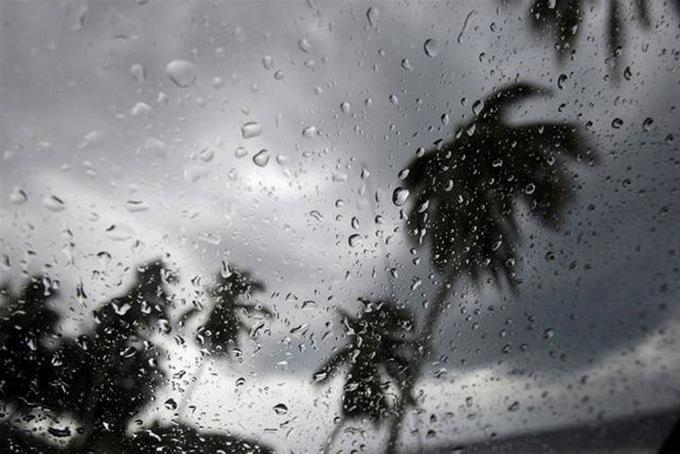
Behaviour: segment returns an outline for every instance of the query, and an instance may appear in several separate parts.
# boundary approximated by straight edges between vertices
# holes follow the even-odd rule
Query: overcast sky
[[[54,2],[5,0],[0,3],[1,215],[2,275],[18,287],[25,273],[45,270],[62,282],[59,310],[67,316],[66,333],[82,330],[92,308],[122,291],[132,275],[124,268],[167,253],[183,279],[174,289],[180,297],[191,294],[189,280],[198,273],[209,280],[223,261],[250,271],[268,287],[258,298],[279,314],[256,341],[246,340],[244,364],[218,363],[206,369],[195,397],[196,413],[183,416],[210,428],[256,436],[278,447],[300,451],[321,445],[339,409],[340,379],[326,389],[311,387],[308,378],[342,339],[323,333],[340,329],[334,307],[357,310],[357,297],[395,294],[417,312],[436,289],[426,250],[415,266],[392,195],[400,172],[420,148],[452,135],[456,125],[472,116],[472,103],[510,81],[525,80],[552,87],[552,96],[532,99],[512,110],[513,122],[543,119],[593,122],[587,133],[602,157],[598,167],[573,166],[579,191],[558,233],[524,221],[518,272],[522,282],[518,296],[460,281],[440,322],[433,361],[447,354],[446,364],[430,364],[420,387],[424,392],[422,422],[412,416],[407,426],[436,431],[434,438],[407,435],[408,446],[484,437],[493,431],[503,435],[550,426],[657,410],[680,404],[679,222],[680,212],[678,21],[660,1],[653,4],[653,26],[645,33],[629,20],[623,67],[630,64],[631,76],[616,83],[608,79],[603,15],[596,4],[588,12],[574,59],[559,66],[550,41],[529,32],[526,1],[499,8],[499,2],[214,2],[132,1]],[[196,350],[179,348],[164,338],[172,368],[196,369]],[[259,124],[262,134],[246,139],[241,128],[250,121]],[[74,287],[82,281],[89,299],[77,302]],[[370,426],[348,423],[364,429],[368,444],[379,439]],[[284,419],[271,409],[281,401],[291,409]],[[94,269],[107,271],[103,281],[91,281]],[[162,392],[181,399],[175,382]],[[423,51],[427,39],[436,40],[437,52]],[[290,334],[291,328],[308,323],[306,334]],[[350,247],[348,237],[362,234],[361,245]],[[299,309],[306,299],[318,303],[312,311]],[[148,418],[173,416],[150,408]],[[247,384],[235,392],[234,381],[247,376]],[[113,257],[106,264],[96,255],[103,250]],[[568,76],[561,90],[556,86],[559,74]],[[518,413],[506,410],[515,401],[521,402]],[[415,292],[409,289],[417,278],[424,282]],[[614,118],[623,120],[622,128],[612,128]],[[342,436],[346,444],[360,435]]]

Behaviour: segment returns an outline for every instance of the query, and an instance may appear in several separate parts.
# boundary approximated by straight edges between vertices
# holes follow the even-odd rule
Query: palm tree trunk
[[[433,303],[426,314],[422,329],[417,342],[415,355],[411,366],[411,370],[406,381],[402,396],[398,399],[395,410],[395,413],[390,423],[389,437],[386,449],[386,454],[393,454],[397,452],[397,444],[399,440],[405,414],[405,401],[404,397],[411,394],[419,377],[423,363],[429,354],[432,347],[432,336],[445,303],[449,295],[453,278],[447,278],[440,288]]]
[[[195,391],[195,389],[199,382],[201,377],[203,374],[203,370],[206,364],[210,359],[201,357],[201,361],[193,374],[194,381],[190,382],[180,401],[177,412],[177,413],[181,419],[184,414],[185,410]]]
[[[323,453],[325,454],[329,454],[330,450],[336,439],[339,434],[344,422],[342,417],[336,424],[331,433],[327,439],[325,446],[324,444]]]

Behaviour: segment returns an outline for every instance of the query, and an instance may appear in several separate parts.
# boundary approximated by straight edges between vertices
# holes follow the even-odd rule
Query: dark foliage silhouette
[[[112,453],[201,452],[207,448],[221,449],[225,452],[271,452],[254,442],[236,437],[216,434],[203,434],[188,426],[178,424],[166,427],[155,426],[131,437],[127,433],[128,424],[151,400],[166,374],[158,366],[159,349],[149,339],[155,329],[167,334],[170,330],[169,310],[172,300],[165,285],[176,280],[162,262],[154,261],[137,268],[134,281],[127,293],[106,303],[93,313],[96,327],[74,339],[59,340],[59,316],[50,306],[50,299],[55,296],[52,282],[45,278],[32,277],[18,296],[11,293],[6,286],[0,290],[3,298],[0,336],[2,360],[0,398],[10,413],[0,425],[0,452],[53,452]],[[25,425],[37,422],[36,409],[41,410],[48,435],[62,439],[63,444],[55,446]],[[244,292],[234,277],[215,288],[215,295],[224,298]],[[78,421],[74,428],[58,420],[63,413]]]
[[[576,46],[580,35],[584,27],[583,22],[586,14],[590,9],[594,2],[583,0],[533,0],[528,11],[532,28],[535,32],[546,34],[554,42],[558,57],[562,61],[575,52]],[[633,21],[644,30],[648,30],[652,24],[651,8],[652,0],[610,0],[594,6],[606,7],[606,35],[609,58],[613,62],[614,78],[619,76],[620,61],[626,46],[626,17],[631,17]],[[676,12],[680,15],[680,2],[673,0]]]
[[[239,346],[239,334],[249,334],[253,328],[245,322],[244,317],[271,315],[270,311],[258,303],[253,304],[248,302],[253,293],[264,290],[264,284],[251,278],[250,273],[231,268],[227,273],[219,273],[216,284],[208,292],[214,304],[209,313],[207,320],[203,326],[199,328],[196,336],[199,344],[204,346],[211,355],[221,356],[228,354],[230,345],[233,348]]]
[[[93,314],[96,324],[93,330],[74,339],[66,339],[51,348],[44,346],[46,337],[55,334],[59,320],[57,314],[46,306],[46,299],[51,295],[45,279],[32,278],[19,299],[11,297],[7,309],[10,315],[2,321],[15,329],[3,331],[3,362],[7,376],[3,378],[3,399],[19,409],[24,418],[30,418],[28,404],[48,410],[56,415],[67,413],[82,423],[75,429],[48,429],[49,434],[69,439],[68,449],[103,452],[117,452],[124,440],[128,420],[149,401],[164,375],[156,366],[157,349],[149,341],[144,339],[144,333],[160,322],[167,326],[167,306],[170,300],[163,286],[169,275],[161,262],[153,262],[138,268],[134,283],[128,293],[105,304]]]
[[[432,263],[442,277],[439,291],[428,307],[418,340],[418,347],[405,388],[406,396],[411,393],[425,358],[430,351],[433,333],[453,282],[465,276],[477,284],[485,276],[494,284],[515,289],[518,281],[514,270],[520,238],[520,202],[544,228],[554,229],[559,226],[562,212],[573,195],[575,187],[567,165],[572,162],[595,162],[596,156],[587,146],[587,141],[576,125],[562,122],[546,122],[515,124],[508,121],[509,109],[517,103],[547,91],[528,83],[515,83],[497,90],[480,105],[476,118],[459,128],[453,140],[440,143],[411,162],[405,182],[414,200],[408,215],[407,228],[415,247],[429,246]],[[398,441],[406,403],[400,400],[392,426],[387,450],[393,452]]]
[[[157,367],[158,350],[145,336],[146,331],[156,326],[166,331],[169,322],[167,311],[170,299],[165,288],[165,282],[173,279],[161,262],[154,262],[138,268],[134,283],[128,293],[107,303],[93,314],[97,326],[92,333],[67,342],[55,352],[55,378],[51,381],[59,387],[54,391],[59,398],[56,408],[70,408],[77,418],[87,423],[84,435],[79,441],[87,448],[109,449],[125,440],[127,421],[147,404],[164,377],[162,370]]]
[[[6,402],[11,399],[17,413],[27,412],[48,386],[47,376],[43,373],[50,362],[51,351],[47,343],[50,338],[53,342],[58,334],[59,315],[50,307],[50,302],[57,294],[53,287],[53,282],[46,278],[32,277],[22,290],[19,295],[12,294],[8,286],[3,286],[0,290],[4,304],[0,308],[0,352],[3,367],[0,368],[0,399]]]
[[[208,312],[207,321],[197,329],[195,337],[197,344],[203,349],[204,353],[216,358],[230,358],[230,352],[238,351],[240,344],[240,334],[246,334],[255,335],[258,328],[263,326],[263,320],[254,326],[250,326],[245,319],[254,316],[262,317],[272,315],[270,311],[259,303],[249,303],[250,299],[254,293],[265,290],[264,284],[252,278],[248,272],[234,268],[221,270],[217,275],[215,285],[208,289],[207,293],[210,298],[212,305]],[[193,393],[194,388],[198,382],[207,361],[202,360],[193,375],[192,381],[185,393],[180,404],[180,413],[184,410]],[[180,325],[185,325],[193,318],[200,315],[204,312],[201,304],[195,303],[194,307],[187,310],[180,318]]]
[[[377,424],[390,415],[393,405],[387,395],[390,383],[396,388],[400,396],[408,403],[414,402],[411,395],[402,395],[408,364],[412,355],[412,345],[409,336],[413,326],[412,316],[404,309],[397,308],[393,301],[372,301],[360,299],[364,306],[363,312],[356,318],[341,311],[349,339],[348,343],[335,352],[313,376],[315,383],[325,383],[331,378],[344,366],[348,366],[342,397],[341,418],[329,440],[327,448],[332,444],[344,420],[349,419],[368,419]]]
[[[670,433],[663,443],[659,450],[658,454],[674,454],[680,451],[680,418],[675,423]]]
[[[465,272],[475,281],[487,273],[497,282],[502,280],[514,286],[515,245],[519,239],[519,217],[517,201],[522,202],[542,225],[549,228],[557,228],[564,208],[573,197],[573,186],[567,163],[579,161],[595,162],[595,156],[587,146],[585,138],[575,124],[556,122],[541,122],[516,125],[508,122],[509,109],[514,103],[548,92],[528,83],[517,83],[498,90],[486,99],[476,118],[458,130],[453,141],[441,144],[408,164],[409,173],[405,181],[415,200],[409,214],[408,231],[415,247],[430,244],[433,264],[442,275],[456,277]]]

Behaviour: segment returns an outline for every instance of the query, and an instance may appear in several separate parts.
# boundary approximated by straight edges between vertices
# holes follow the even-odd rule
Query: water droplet
[[[545,330],[543,336],[545,340],[551,339],[555,336],[555,332],[553,329],[549,328]]]
[[[9,198],[12,203],[15,204],[19,205],[25,203],[28,199],[27,195],[24,190],[18,187],[14,187],[11,193],[10,194]]]
[[[305,127],[302,131],[302,136],[305,138],[313,138],[316,134],[318,129],[314,126],[307,126],[309,127]]]
[[[99,145],[104,141],[105,137],[105,133],[101,130],[93,130],[84,135],[82,142],[79,144],[79,148],[93,147]]]
[[[615,129],[619,129],[623,126],[623,122],[624,123],[622,119],[617,117],[613,121],[612,119],[611,126]]]
[[[328,375],[328,373],[324,372],[318,372],[313,375],[313,381],[317,383],[321,382],[321,381],[325,380]]]
[[[439,47],[437,42],[435,39],[431,38],[425,41],[424,46],[424,50],[427,56],[432,57],[436,57],[439,51]]]
[[[394,105],[397,106],[399,101],[397,96],[393,94],[392,93],[389,97],[390,102]]]
[[[340,104],[340,108],[343,113],[345,114],[349,114],[351,107],[350,108],[350,103],[345,101]]]
[[[276,70],[274,74],[274,78],[277,80],[282,80],[285,76],[285,74],[283,70]]]
[[[171,398],[168,398],[164,403],[164,405],[167,409],[172,410],[176,410],[178,406],[175,400]]]
[[[417,207],[417,212],[420,213],[426,212],[429,206],[429,200],[427,200],[425,201]]]
[[[247,151],[244,147],[240,146],[236,148],[234,153],[236,158],[242,158],[246,156],[247,156],[248,152]]]
[[[129,200],[125,202],[125,208],[130,212],[138,212],[145,211],[149,209],[149,206],[144,202],[140,200]]]
[[[643,130],[646,132],[648,132],[651,128],[654,122],[653,118],[649,117],[648,117],[643,121],[642,126]]]
[[[525,186],[524,190],[525,194],[530,195],[534,193],[536,188],[536,187],[534,183],[529,183]]]
[[[557,84],[557,85],[559,89],[563,89],[564,87],[564,85],[567,80],[567,75],[563,74],[562,74],[558,77]]]
[[[213,160],[215,156],[216,153],[214,149],[210,148],[204,148],[199,154],[199,158],[204,162],[209,162]]]
[[[58,197],[54,195],[49,195],[43,199],[43,203],[47,209],[54,212],[58,212],[63,211],[66,207],[64,201]]]
[[[354,234],[349,237],[348,242],[350,247],[355,247],[360,244],[361,244],[362,240],[362,236],[359,234]]]
[[[317,307],[317,303],[314,301],[310,300],[306,300],[302,302],[301,309],[314,309]]]
[[[175,84],[180,87],[189,87],[196,81],[197,75],[197,71],[194,64],[185,60],[174,60],[166,65],[166,73]]]
[[[520,405],[518,401],[514,401],[508,408],[508,411],[513,412],[519,411]]]
[[[139,102],[135,104],[131,110],[131,114],[134,116],[147,116],[151,113],[152,109],[149,105],[143,102]]]
[[[113,224],[106,229],[105,231],[108,238],[114,241],[126,241],[134,236],[134,230],[130,226],[120,223],[122,224]]]
[[[478,116],[484,108],[484,104],[482,100],[477,100],[473,103],[472,107],[473,115]]]
[[[393,203],[397,206],[401,206],[405,204],[410,194],[409,190],[402,187],[399,187],[394,190],[392,198]]]
[[[252,121],[242,124],[241,130],[242,138],[247,139],[259,136],[262,134],[262,127],[260,123]]]
[[[235,383],[236,387],[239,387],[245,385],[246,381],[245,378],[241,377],[237,379]]]
[[[371,27],[377,27],[380,12],[378,8],[371,6],[373,7],[369,7],[366,13],[367,18],[369,23]]]
[[[410,71],[414,70],[413,69],[410,62],[407,58],[406,58],[402,60],[401,65],[403,69]]]
[[[306,53],[308,53],[311,49],[312,46],[306,38],[303,38],[299,40],[298,45],[301,50]]]
[[[145,81],[145,71],[143,66],[139,64],[133,64],[130,68],[130,73],[132,76],[137,82],[141,84]]]
[[[66,427],[62,429],[57,428],[53,427],[49,427],[47,430],[49,434],[55,437],[60,438],[70,437],[72,433],[69,427]]]
[[[279,403],[273,407],[274,411],[277,415],[283,415],[287,414],[288,410],[288,408],[285,404],[281,403]]]
[[[351,220],[351,227],[356,230],[358,230],[360,225],[358,218],[355,215]]]
[[[274,66],[274,62],[271,56],[267,55],[265,56],[264,56],[262,61],[263,65],[263,67],[267,70],[271,70],[273,67]]]
[[[630,67],[631,66],[626,66],[623,73],[625,79],[629,81],[632,77],[632,71]]]
[[[263,149],[253,156],[253,161],[257,166],[261,167],[265,167],[268,163],[270,159],[270,154],[269,150],[265,149]]]
[[[410,169],[406,168],[399,171],[398,176],[399,179],[403,180],[407,178],[410,172]]]

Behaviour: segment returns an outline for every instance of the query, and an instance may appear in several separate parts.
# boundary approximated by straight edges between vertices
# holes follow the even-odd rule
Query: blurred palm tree
[[[96,327],[75,339],[67,339],[50,347],[44,339],[55,332],[60,318],[46,304],[47,299],[54,296],[45,279],[32,278],[20,298],[8,297],[10,302],[2,308],[9,314],[0,321],[2,327],[3,399],[25,414],[35,408],[56,416],[52,419],[58,423],[58,415],[67,414],[83,425],[76,428],[48,428],[49,435],[62,439],[68,452],[89,452],[118,453],[126,441],[127,422],[151,400],[164,375],[157,365],[158,349],[144,336],[156,327],[167,330],[167,307],[171,300],[164,285],[173,278],[161,261],[155,261],[139,267],[130,290],[123,296],[113,299],[94,313]],[[10,424],[3,427],[9,438],[0,448],[31,452],[50,452],[45,442]],[[26,421],[31,421],[31,414],[26,414]]]
[[[210,289],[208,293],[214,304],[208,315],[206,323],[198,330],[196,336],[199,344],[205,346],[210,355],[217,356],[228,355],[229,347],[238,348],[240,344],[239,334],[255,334],[252,327],[247,323],[246,319],[255,316],[268,316],[272,315],[271,311],[258,303],[253,304],[248,301],[254,293],[264,291],[265,287],[260,281],[254,280],[248,272],[232,269],[225,274],[220,272],[215,286]]]
[[[160,353],[150,337],[155,331],[170,332],[169,307],[173,301],[166,284],[176,281],[175,277],[161,261],[153,261],[137,268],[134,280],[126,294],[111,300],[94,312],[95,327],[77,338],[57,342],[59,317],[50,307],[49,300],[54,297],[56,284],[45,278],[33,277],[17,297],[5,286],[0,288],[3,303],[0,307],[0,356],[3,366],[0,370],[0,400],[12,413],[0,423],[0,452],[29,453],[98,453],[179,452],[196,453],[208,450],[239,453],[269,453],[271,449],[254,441],[231,435],[205,434],[183,424],[161,427],[158,423],[130,437],[127,432],[128,423],[152,400],[165,375],[158,365]],[[230,345],[238,345],[238,334],[249,327],[242,321],[239,311],[269,313],[266,309],[242,303],[238,298],[264,288],[246,273],[235,271],[220,278],[210,293],[216,302],[200,335],[210,354],[223,355]],[[60,445],[54,444],[29,425],[36,423],[35,409],[42,410],[48,417],[39,416],[47,426],[47,435],[62,441]],[[71,423],[59,420],[64,413],[69,416]],[[169,399],[165,406],[177,405]]]
[[[248,334],[254,337],[263,325],[262,321],[254,326],[248,324],[247,319],[254,316],[262,318],[273,314],[259,303],[253,303],[249,301],[253,294],[265,289],[264,284],[252,278],[249,272],[233,268],[223,270],[218,273],[215,285],[207,290],[208,295],[214,304],[208,312],[206,323],[198,328],[195,337],[198,345],[202,347],[209,356],[220,358],[229,357],[231,352],[239,350],[241,334]],[[207,361],[201,360],[197,370],[194,374],[192,381],[185,393],[180,404],[180,413],[183,411],[193,392],[194,387],[198,382]],[[189,320],[203,312],[201,306],[197,304],[185,312],[180,318],[180,325],[185,325]]]
[[[360,299],[364,306],[363,312],[356,318],[340,310],[350,341],[335,352],[313,376],[314,382],[318,384],[326,382],[335,375],[342,366],[349,365],[343,389],[341,415],[325,446],[326,452],[330,449],[346,419],[367,419],[376,424],[382,421],[391,413],[393,406],[387,395],[390,384],[396,387],[402,401],[408,404],[414,403],[411,395],[403,393],[407,366],[412,356],[412,344],[408,337],[413,327],[413,319],[410,313],[397,307],[392,301],[372,301]]]
[[[116,452],[126,438],[127,421],[149,403],[166,374],[158,366],[159,349],[146,336],[156,328],[166,333],[169,329],[168,310],[172,299],[166,288],[167,283],[174,282],[175,278],[163,262],[156,260],[138,267],[132,285],[125,295],[112,299],[92,314],[96,323],[94,330],[75,339],[66,341],[54,352],[49,403],[57,408],[66,408],[79,420],[85,423],[84,431],[73,442],[73,448],[94,450],[98,452]]]
[[[13,294],[8,285],[3,285],[0,290],[3,303],[0,307],[0,370],[0,400],[6,402],[10,401],[14,407],[13,413],[23,414],[31,410],[32,403],[38,401],[41,394],[48,386],[45,370],[50,364],[51,351],[46,342],[50,339],[54,340],[58,335],[59,314],[50,307],[51,300],[57,296],[57,284],[46,277],[32,276],[18,295]]]
[[[461,127],[451,141],[437,143],[436,147],[415,158],[409,165],[405,185],[413,200],[407,223],[409,236],[416,247],[429,246],[432,263],[442,277],[439,291],[428,307],[409,376],[405,384],[404,395],[410,395],[432,344],[432,336],[453,283],[463,276],[478,284],[483,277],[497,286],[506,286],[514,291],[518,282],[514,270],[520,238],[521,215],[518,209],[520,202],[544,228],[555,229],[559,226],[564,208],[573,197],[575,188],[568,166],[572,162],[595,163],[596,157],[577,125],[561,122],[509,123],[509,109],[519,101],[548,92],[530,83],[514,83],[494,91],[483,103],[477,103],[476,118]],[[388,442],[388,452],[394,452],[398,441],[406,404],[402,398],[397,404]]]
[[[529,10],[529,14],[533,31],[548,34],[554,43],[560,62],[574,52],[578,38],[583,28],[582,24],[587,6],[593,2],[584,0],[533,0]],[[606,4],[607,9],[606,24],[607,46],[610,59],[613,63],[613,76],[618,79],[620,58],[624,51],[625,45],[625,18],[628,13],[643,29],[648,30],[651,25],[650,0],[609,0]],[[680,14],[680,2],[675,0],[676,12]]]

